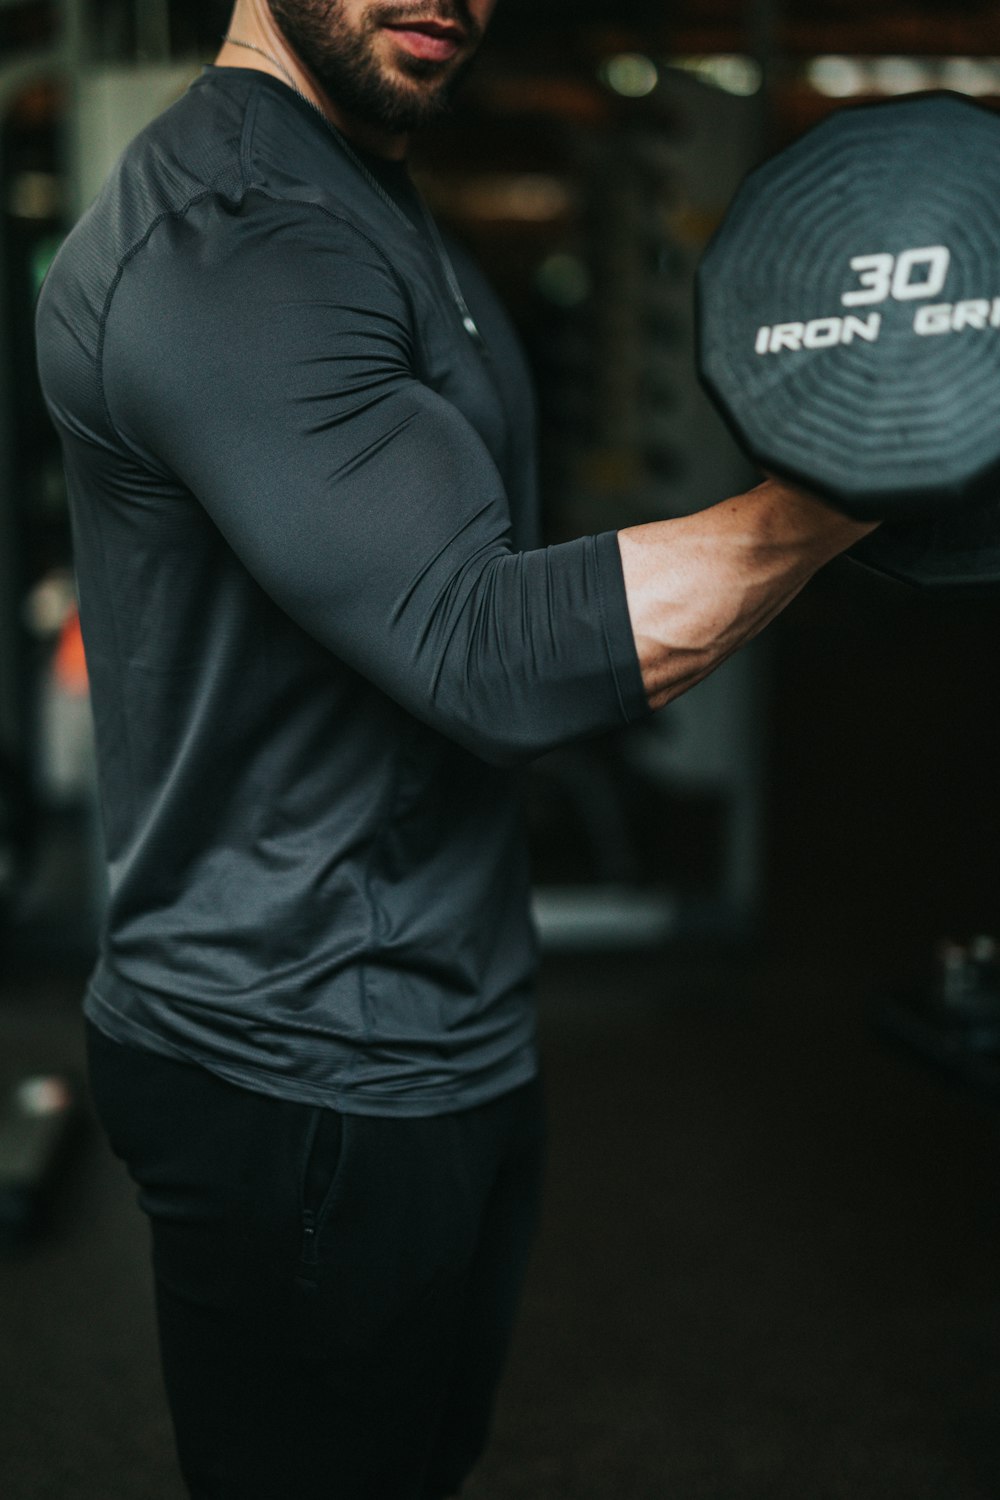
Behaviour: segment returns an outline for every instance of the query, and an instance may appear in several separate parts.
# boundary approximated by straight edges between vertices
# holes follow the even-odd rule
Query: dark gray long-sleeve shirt
[[[274,78],[249,70],[210,69],[133,144],[58,256],[39,301],[38,342],[43,389],[63,443],[94,713],[111,894],[106,934],[86,1002],[88,1015],[114,1038],[199,1062],[233,1081],[289,1098],[365,1113],[424,1114],[478,1103],[524,1081],[536,1068],[531,990],[534,956],[516,767],[548,747],[632,720],[646,711],[614,534],[537,547],[529,380],[509,325],[476,268],[456,250],[454,266],[489,353],[468,336],[427,228],[377,193],[317,113]]]

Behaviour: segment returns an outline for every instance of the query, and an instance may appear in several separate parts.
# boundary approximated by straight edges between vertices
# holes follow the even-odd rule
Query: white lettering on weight
[[[802,348],[802,341],[805,329],[801,322],[793,322],[775,325],[770,331],[770,341],[769,346],[771,352],[778,352],[783,349],[798,351]]]
[[[803,346],[809,349],[818,349],[831,347],[840,343],[843,323],[842,319],[838,317],[829,317],[814,320],[805,326],[803,337]]]
[[[843,294],[841,300],[844,306],[874,305],[890,300],[902,301],[932,299],[943,289],[950,265],[950,251],[947,246],[937,245],[906,250],[896,256],[886,253],[857,256],[850,260],[850,269],[855,273],[860,286]]]
[[[926,337],[960,332],[966,329],[985,331],[1000,328],[1000,296],[992,299],[971,299],[955,303],[931,304],[917,310],[914,320],[914,331],[917,335]]]
[[[990,303],[985,300],[970,300],[955,304],[952,325],[954,330],[958,331],[966,327],[982,330],[987,329],[990,312]]]
[[[872,313],[863,319],[855,315],[826,317],[804,322],[792,322],[760,327],[755,338],[755,350],[760,355],[791,351],[814,350],[852,344],[857,337],[872,344],[877,342],[881,331],[881,313]]]
[[[857,306],[884,302],[891,295],[893,274],[895,263],[894,257],[888,254],[874,254],[855,257],[850,261],[850,268],[857,273],[860,288],[844,294],[841,299],[844,306]]]
[[[762,326],[758,329],[755,338],[755,351],[759,355],[818,350],[851,344],[857,339],[874,344],[880,340],[882,325],[881,313],[871,313],[865,319],[853,314]],[[920,337],[933,337],[972,331],[1000,330],[1000,296],[991,298],[968,299],[952,303],[927,303],[915,309],[912,332]]]
[[[951,329],[951,315],[953,310],[951,304],[932,305],[920,307],[915,314],[914,323],[914,332],[921,336],[929,336],[949,333]]]
[[[870,343],[877,343],[881,330],[881,314],[874,313],[869,315],[867,319],[863,321],[858,317],[850,315],[843,319],[843,335],[840,342],[844,344],[851,344],[856,336]]]
[[[950,263],[950,250],[941,245],[905,251],[897,258],[891,286],[891,298],[900,301],[930,299],[939,295],[945,283]],[[927,269],[924,280],[913,280],[913,273],[921,265]]]
[[[943,291],[950,267],[951,253],[946,245],[934,245],[904,250],[897,255],[884,252],[855,256],[848,262],[858,284],[841,295],[841,302],[846,308],[895,302],[919,301],[925,304],[915,312],[913,330],[918,336],[927,337],[972,330],[1000,329],[1000,297],[971,299],[953,303],[937,303],[933,301]],[[856,338],[875,344],[881,336],[881,314],[871,312],[865,320],[852,314],[761,326],[756,333],[754,347],[758,355],[819,350],[853,343]]]

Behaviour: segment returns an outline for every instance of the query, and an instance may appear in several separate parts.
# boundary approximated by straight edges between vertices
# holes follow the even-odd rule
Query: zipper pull
[[[301,1258],[304,1264],[315,1265],[318,1260],[318,1241],[316,1215],[313,1210],[305,1210],[303,1214],[303,1233],[302,1254]]]
[[[462,318],[463,326],[475,346],[484,359],[489,359],[489,350],[484,338],[470,314],[466,312]]]

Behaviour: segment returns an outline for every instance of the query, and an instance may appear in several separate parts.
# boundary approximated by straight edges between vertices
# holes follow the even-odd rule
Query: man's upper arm
[[[215,208],[216,224],[177,218],[162,223],[124,269],[106,324],[103,378],[109,413],[123,440],[174,475],[201,503],[259,585],[305,630],[417,715],[487,755],[497,713],[508,718],[515,745],[496,756],[529,752],[625,717],[601,617],[602,564],[594,545],[550,568],[547,553],[511,553],[508,504],[499,475],[483,442],[460,413],[416,378],[408,298],[382,253],[355,230],[314,208],[262,201],[235,224]],[[551,616],[561,594],[571,615],[562,625]],[[583,714],[571,704],[590,683],[591,700]]]

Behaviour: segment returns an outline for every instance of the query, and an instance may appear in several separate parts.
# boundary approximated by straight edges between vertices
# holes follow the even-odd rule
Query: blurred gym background
[[[532,771],[529,798],[544,965],[541,1001],[552,1132],[548,1205],[490,1455],[467,1492],[472,1500],[995,1500],[1000,1491],[1000,1217],[998,1212],[1000,720],[994,702],[1000,594],[942,598],[884,582],[845,559],[825,571],[755,646],[645,726],[543,759]],[[209,0],[3,0],[0,24],[0,1495],[20,1500],[181,1500],[155,1357],[144,1229],[126,1180],[91,1122],[81,1068],[80,1000],[103,904],[86,677],[75,612],[71,543],[58,451],[33,374],[33,300],[53,254],[127,139],[182,91],[219,44],[229,6]],[[754,481],[694,378],[691,292],[694,267],[733,190],[750,167],[841,102],[946,87],[1000,107],[1000,9],[971,0],[649,0],[500,0],[492,35],[453,119],[420,140],[414,171],[438,216],[475,248],[517,319],[538,377],[548,540],[692,511]]]

